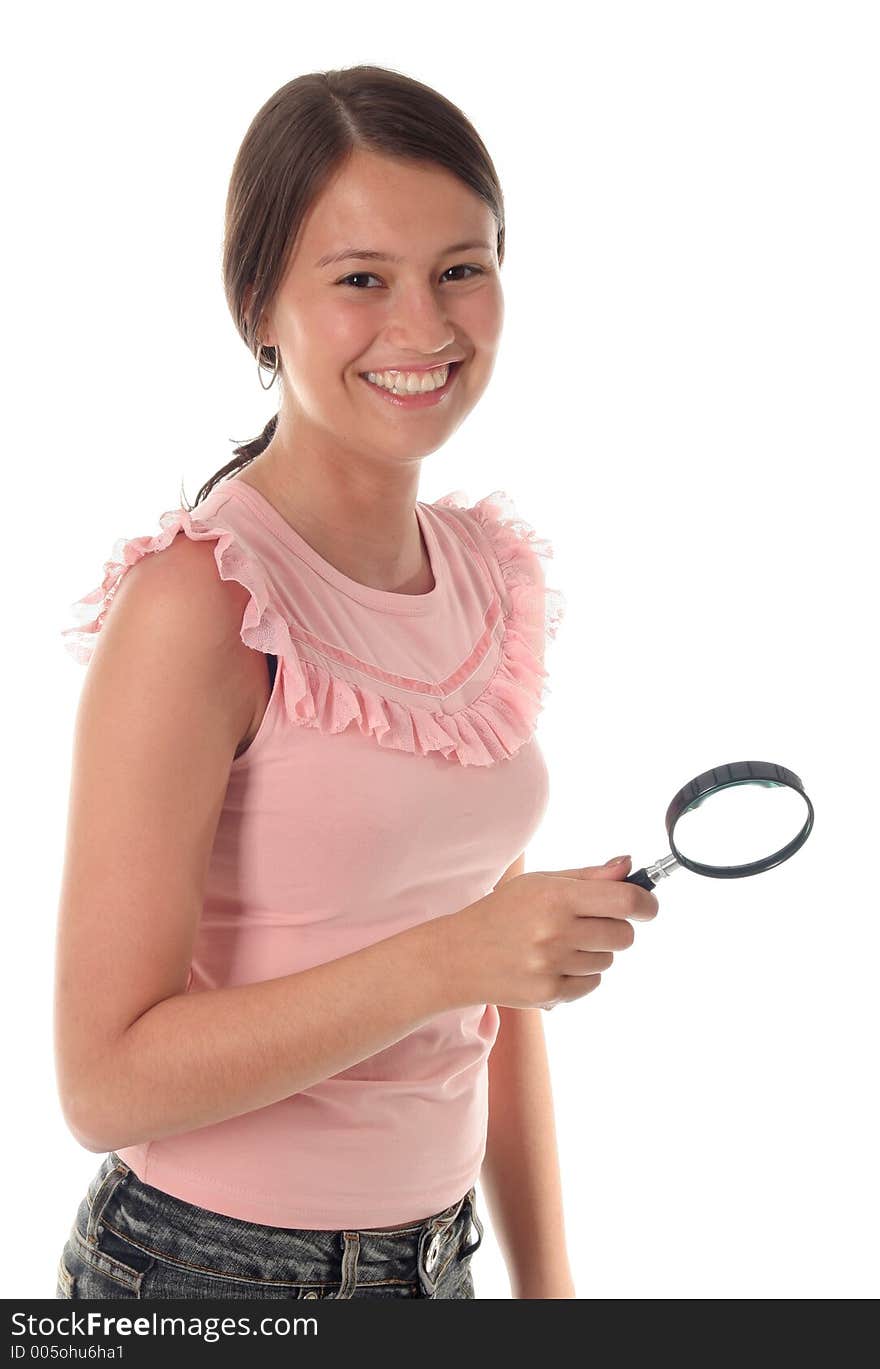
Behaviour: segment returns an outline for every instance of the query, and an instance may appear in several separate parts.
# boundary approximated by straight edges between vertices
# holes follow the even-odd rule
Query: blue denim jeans
[[[317,1230],[275,1227],[229,1217],[185,1202],[144,1182],[112,1151],[104,1159],[89,1184],[59,1259],[55,1298],[76,1299],[206,1298],[295,1299],[389,1297],[475,1298],[470,1259],[483,1240],[483,1225],[475,1209],[475,1188],[441,1212],[399,1231]],[[470,1241],[472,1221],[478,1236]]]

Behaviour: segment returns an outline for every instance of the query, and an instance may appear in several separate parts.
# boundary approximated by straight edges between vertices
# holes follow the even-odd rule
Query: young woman
[[[572,1297],[540,1007],[585,996],[634,934],[629,918],[654,916],[655,896],[622,882],[629,864],[524,875],[524,849],[547,807],[547,773],[534,734],[545,682],[544,646],[562,614],[562,595],[545,586],[541,558],[552,554],[498,492],[472,505],[457,492],[428,505],[417,500],[421,462],[458,428],[489,384],[502,325],[503,201],[491,158],[464,114],[431,88],[379,67],[301,75],[268,99],[242,141],[229,188],[223,265],[228,304],[242,339],[282,387],[279,413],[200,490],[196,504],[163,514],[160,534],[119,541],[100,588],[81,601],[99,612],[65,633],[76,660],[91,661],[78,714],[57,957],[56,1050],[60,1099],[73,1136],[103,1159],[81,1202],[59,1260],[57,1297],[474,1298],[470,1260],[482,1237],[474,1186],[484,1184],[516,1297]]]

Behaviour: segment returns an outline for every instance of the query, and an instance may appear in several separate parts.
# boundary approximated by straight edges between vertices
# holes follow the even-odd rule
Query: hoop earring
[[[265,364],[262,359],[263,344],[257,342],[257,351],[258,377],[261,387],[265,390],[269,390],[272,386],[277,378],[280,371],[280,352],[277,346],[272,347],[275,353],[275,359],[271,378],[268,385],[263,384],[261,367]]]

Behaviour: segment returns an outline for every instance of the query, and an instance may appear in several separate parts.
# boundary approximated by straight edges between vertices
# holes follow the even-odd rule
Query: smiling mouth
[[[357,373],[369,384],[388,394],[403,398],[432,394],[445,390],[463,362],[455,361],[421,371],[411,372],[403,369],[389,368],[379,372],[369,371]],[[435,384],[422,389],[421,378],[444,371],[446,375],[442,385]],[[413,375],[419,377],[418,387],[410,390],[407,380],[402,378]],[[387,374],[395,378],[394,385],[379,384],[379,377],[384,378]]]
[[[419,410],[425,408],[433,408],[444,403],[456,382],[457,375],[464,363],[460,361],[448,364],[448,372],[444,384],[438,387],[424,390],[390,389],[386,386],[378,384],[368,378],[371,373],[358,373],[360,377],[375,395],[384,402],[403,410]]]

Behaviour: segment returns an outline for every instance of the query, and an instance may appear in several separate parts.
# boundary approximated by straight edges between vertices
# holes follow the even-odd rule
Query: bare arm
[[[480,1176],[495,1233],[502,1250],[515,1298],[576,1297],[566,1249],[562,1195],[551,1079],[540,1008],[522,1009],[501,1006],[498,1036],[489,1057],[489,1119],[486,1152]],[[525,852],[504,873],[496,888],[525,871]]]
[[[157,1004],[134,1022],[111,1047],[86,1090],[85,1121],[78,1138],[87,1149],[103,1152],[209,1125],[271,1104],[335,1074],[389,1046],[454,1004],[454,976],[444,976],[438,927],[442,918],[421,924],[338,959],[295,974],[257,983],[173,996]]]
[[[249,733],[268,686],[265,658],[242,643],[239,631],[248,593],[236,583],[219,581],[210,541],[193,542],[182,537],[130,568],[117,590],[84,682],[77,720],[56,955],[55,1052],[60,1101],[69,1128],[85,1148],[101,1152],[204,1126],[269,1105],[385,1049],[437,1014],[462,1002],[461,979],[445,969],[447,918],[434,919],[331,962],[273,980],[188,994],[185,989],[211,851],[236,748]]]

